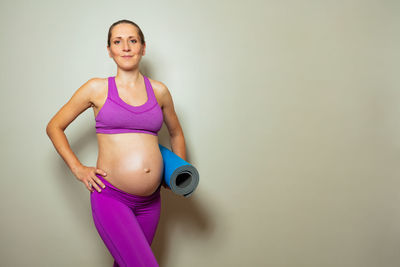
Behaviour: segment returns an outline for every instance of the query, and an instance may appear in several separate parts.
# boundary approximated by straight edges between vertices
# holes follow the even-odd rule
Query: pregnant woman
[[[169,131],[172,149],[175,154],[186,160],[185,143],[183,132],[174,109],[173,101],[168,89],[163,83],[144,76],[139,70],[139,64],[144,53],[146,45],[142,31],[136,23],[128,20],[119,20],[109,27],[107,46],[109,55],[117,65],[117,75],[106,78],[92,78],[80,87],[71,98],[54,116],[47,125],[46,131],[56,149],[78,180],[84,184],[90,192],[91,209],[95,227],[114,259],[114,266],[146,267],[159,266],[152,251],[151,246],[159,221],[161,204],[160,187],[169,188],[162,180],[163,160],[158,144],[158,133],[164,121]],[[98,158],[96,167],[83,166],[71,149],[64,132],[67,127],[75,118],[89,107],[93,108],[96,125],[96,132],[98,143]]]

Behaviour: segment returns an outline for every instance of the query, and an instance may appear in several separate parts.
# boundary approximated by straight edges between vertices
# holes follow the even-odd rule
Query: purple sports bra
[[[125,133],[145,133],[154,135],[158,135],[158,131],[161,129],[163,121],[163,114],[161,108],[158,104],[151,84],[147,77],[143,75],[147,94],[147,101],[143,105],[137,106],[132,106],[124,102],[119,96],[115,80],[115,76],[108,77],[108,92],[107,99],[95,118],[96,124],[96,133],[112,134]]]

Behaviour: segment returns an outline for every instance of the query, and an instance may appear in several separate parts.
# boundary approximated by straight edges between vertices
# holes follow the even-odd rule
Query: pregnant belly
[[[97,164],[97,168],[104,170],[107,174],[104,178],[117,188],[128,193],[141,196],[147,196],[152,194],[158,187],[162,181],[163,161],[161,153],[158,146],[158,140],[153,137],[142,135],[143,139],[139,142],[126,140],[122,142],[113,143],[108,141],[103,141],[101,146],[99,137],[99,154]],[[111,138],[115,138],[114,134]]]

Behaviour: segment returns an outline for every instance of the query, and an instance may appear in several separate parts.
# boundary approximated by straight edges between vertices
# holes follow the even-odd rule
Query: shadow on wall
[[[188,244],[193,240],[197,243],[199,239],[209,239],[209,237],[214,231],[215,225],[207,211],[199,201],[201,199],[199,195],[201,184],[201,178],[200,179],[199,185],[193,195],[187,198],[176,194],[169,190],[162,187],[161,194],[162,201],[160,221],[152,244],[152,248],[155,255],[160,266],[164,266],[168,261],[168,254],[174,250],[174,247],[169,244],[174,244],[174,237],[168,234],[173,233],[180,232],[182,236],[188,237]],[[159,143],[171,149],[168,130],[165,123],[159,133]],[[187,161],[191,163],[190,150],[186,141],[187,157]],[[171,254],[177,255],[179,253],[175,252]],[[176,110],[178,117],[180,113]],[[199,169],[200,177],[201,177],[201,171]],[[185,128],[183,124],[181,128]]]

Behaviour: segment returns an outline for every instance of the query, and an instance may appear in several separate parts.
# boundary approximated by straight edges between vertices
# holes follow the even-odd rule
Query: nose
[[[123,51],[130,51],[129,45],[128,42],[124,42],[123,45]]]

